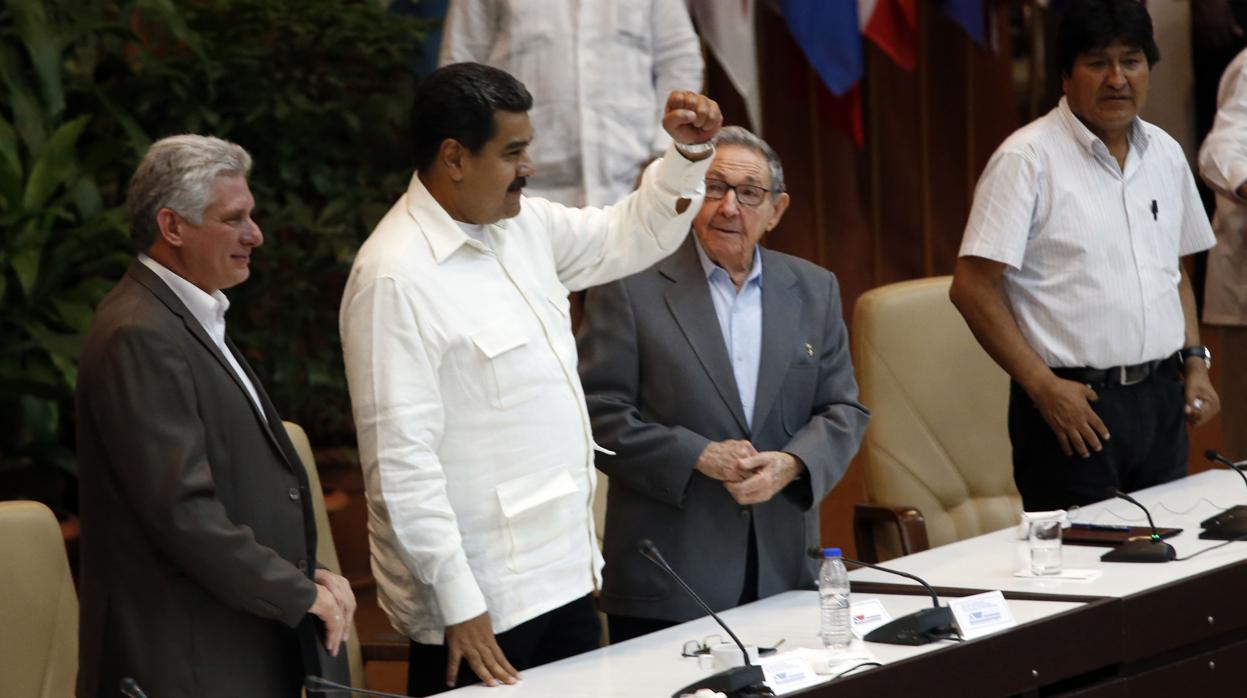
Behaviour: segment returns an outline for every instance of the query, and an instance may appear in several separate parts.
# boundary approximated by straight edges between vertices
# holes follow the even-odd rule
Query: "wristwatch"
[[[1180,358],[1184,361],[1189,358],[1199,358],[1203,360],[1206,368],[1211,369],[1212,357],[1210,350],[1205,346],[1199,345],[1182,348],[1179,352]]]

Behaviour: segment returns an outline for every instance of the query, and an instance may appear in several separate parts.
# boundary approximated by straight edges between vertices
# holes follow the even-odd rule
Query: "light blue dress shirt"
[[[760,251],[755,246],[752,268],[739,293],[725,269],[716,264],[707,256],[699,241],[695,239],[696,250],[707,279],[710,292],[733,372],[745,418],[751,430],[759,371],[762,328],[762,272]]]

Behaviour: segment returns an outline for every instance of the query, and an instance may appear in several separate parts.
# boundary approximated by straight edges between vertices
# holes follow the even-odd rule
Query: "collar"
[[[730,282],[730,276],[725,269],[710,259],[701,244],[695,233],[689,234],[693,240],[697,255],[706,278],[709,282],[716,271],[721,273]],[[761,260],[761,247],[754,245],[752,267],[743,285],[747,285],[751,282],[756,280],[761,286],[762,265]]]
[[[417,172],[412,175],[407,193],[407,209],[430,245],[435,262],[440,265],[458,249],[473,240],[459,226],[458,222],[453,219],[427,189],[420,180]],[[488,236],[491,225],[504,229],[507,227],[507,220],[502,220],[483,227]]]
[[[1066,97],[1062,96],[1057,107],[1057,111],[1062,122],[1070,134],[1089,152],[1093,154],[1101,153],[1108,154],[1107,145],[1086,126],[1069,108]],[[1145,127],[1145,123],[1137,116],[1132,120],[1128,135],[1128,140],[1131,148],[1140,156],[1146,151],[1152,137]]]
[[[138,260],[156,274],[177,296],[202,326],[215,336],[218,331],[223,335],[225,323],[225,315],[230,305],[228,298],[219,290],[209,294],[144,253],[139,253]]]

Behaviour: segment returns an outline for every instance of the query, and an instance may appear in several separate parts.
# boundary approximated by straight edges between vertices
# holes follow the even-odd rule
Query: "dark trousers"
[[[609,640],[612,645],[677,625],[681,621],[647,618],[614,614],[607,614]],[[752,519],[748,534],[744,583],[736,605],[742,605],[758,600],[758,552],[754,525]],[[678,588],[675,593],[684,593]]]
[[[1016,382],[1011,384],[1008,421],[1013,455],[1014,477],[1026,511],[1047,511],[1092,503],[1111,497],[1113,488],[1129,492],[1178,479],[1186,475],[1189,445],[1184,414],[1184,390],[1176,361],[1167,361],[1148,379],[1134,385],[1092,385],[1099,399],[1091,404],[1111,434],[1099,453],[1092,451],[1089,458],[1063,455],[1055,435],[1029,397]]]
[[[496,635],[497,643],[510,663],[519,671],[555,661],[598,648],[601,636],[600,622],[591,596],[586,596]],[[407,694],[411,696],[427,696],[451,690],[446,684],[448,653],[445,645],[427,645],[412,641],[410,645]],[[465,661],[461,661],[455,688],[481,682]]]

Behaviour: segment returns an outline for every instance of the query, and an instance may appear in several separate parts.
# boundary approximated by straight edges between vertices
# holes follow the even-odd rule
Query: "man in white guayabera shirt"
[[[984,348],[1012,377],[1009,414],[1015,480],[1027,511],[1063,508],[1105,499],[1115,489],[1131,491],[1182,477],[1186,473],[1188,445],[1186,423],[1203,424],[1218,411],[1218,399],[1209,379],[1210,355],[1200,342],[1194,295],[1179,258],[1211,247],[1215,240],[1196,191],[1194,179],[1180,146],[1160,129],[1137,118],[1147,96],[1150,68],[1159,58],[1147,10],[1135,0],[1084,0],[1069,4],[1059,26],[1057,52],[1065,96],[1054,110],[1010,136],[992,156],[979,182],[955,270],[951,298]]]
[[[702,202],[705,174],[722,119],[715,102],[692,92],[672,92],[662,122],[675,143],[645,173],[640,188],[613,207],[576,209],[520,195],[526,179],[534,174],[527,150],[534,137],[561,139],[562,133],[534,134],[528,119],[532,98],[519,80],[500,70],[469,62],[437,69],[418,86],[412,120],[416,170],[409,187],[358,252],[339,314],[346,366],[369,502],[372,561],[382,607],[398,630],[411,639],[408,693],[425,696],[464,682],[513,683],[522,669],[595,648],[601,635],[590,595],[599,585],[601,565],[590,511],[594,488],[593,445],[570,324],[567,292],[613,280],[649,266],[678,248]]]

